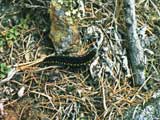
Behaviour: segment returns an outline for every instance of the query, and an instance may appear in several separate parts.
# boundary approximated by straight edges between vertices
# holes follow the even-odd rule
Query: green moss
[[[9,67],[4,63],[0,63],[0,79],[6,78],[5,77],[8,73],[10,71],[10,67]]]

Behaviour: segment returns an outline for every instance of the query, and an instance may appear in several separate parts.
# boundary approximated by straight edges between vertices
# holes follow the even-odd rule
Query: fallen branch
[[[126,23],[128,31],[128,42],[127,40],[128,44],[129,58],[130,59],[132,68],[133,74],[135,81],[136,85],[141,85],[143,84],[145,80],[144,69],[144,58],[143,49],[141,45],[140,41],[138,37],[137,30],[137,25],[135,9],[135,0],[124,0],[124,7],[125,11]]]

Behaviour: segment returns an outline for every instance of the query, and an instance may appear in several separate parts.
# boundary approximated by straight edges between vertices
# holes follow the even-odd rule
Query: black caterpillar
[[[46,58],[43,60],[43,64],[48,66],[55,65],[62,65],[66,66],[64,65],[71,66],[84,66],[88,64],[93,61],[93,60],[97,53],[97,49],[95,48],[91,50],[91,51],[84,55],[80,56],[75,56],[77,57],[73,56],[50,56]]]

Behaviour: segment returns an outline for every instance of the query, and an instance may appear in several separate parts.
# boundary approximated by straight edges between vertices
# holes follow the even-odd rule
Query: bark
[[[145,79],[144,70],[144,56],[143,49],[141,45],[140,40],[138,37],[137,30],[136,32],[137,28],[137,25],[135,9],[135,0],[124,0],[124,6],[126,21],[127,28],[128,34],[128,47],[129,57],[131,64],[133,75],[135,82],[137,85],[141,85],[143,84]]]

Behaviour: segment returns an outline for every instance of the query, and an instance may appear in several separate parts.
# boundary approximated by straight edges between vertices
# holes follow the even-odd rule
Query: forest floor
[[[160,11],[157,9],[160,8],[160,1],[143,1],[136,4],[137,21],[139,30],[137,30],[139,35],[142,39],[143,46],[145,50],[145,56],[146,62],[145,71],[146,79],[144,84],[140,86],[135,85],[132,77],[127,75],[132,73],[130,69],[130,64],[126,64],[129,70],[129,73],[123,70],[122,59],[124,49],[127,45],[126,29],[125,24],[125,19],[122,2],[117,2],[116,4],[114,0],[107,1],[101,0],[96,1],[92,0],[84,3],[80,0],[81,5],[78,6],[79,3],[66,2],[64,6],[68,7],[67,10],[79,12],[79,11],[87,15],[80,18],[80,27],[98,24],[103,32],[104,34],[104,40],[102,48],[99,52],[99,58],[98,62],[93,70],[95,77],[91,76],[91,65],[95,66],[93,63],[77,70],[77,68],[72,68],[55,66],[49,67],[36,65],[25,68],[26,63],[32,64],[32,62],[40,58],[45,54],[48,55],[55,52],[52,42],[49,37],[51,22],[49,12],[50,0],[0,0],[0,119],[9,120],[52,120],[56,119],[61,120],[73,119],[82,120],[90,120],[94,119],[98,120],[107,119],[113,119],[124,118],[124,114],[127,109],[133,106],[145,105],[147,103],[153,98],[153,94],[159,89],[160,75]],[[19,70],[15,69],[19,65],[24,66]],[[80,6],[87,11],[83,11],[83,9],[77,10]]]

